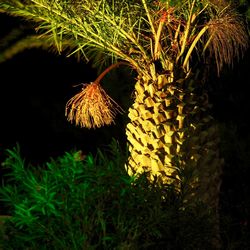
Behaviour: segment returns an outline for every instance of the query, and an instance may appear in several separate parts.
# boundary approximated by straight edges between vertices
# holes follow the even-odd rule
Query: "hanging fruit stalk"
[[[107,94],[100,84],[100,82],[107,73],[114,68],[126,63],[122,62],[119,62],[114,64],[113,64],[106,69],[99,75],[95,81],[88,84],[83,84],[83,87],[80,93],[77,94],[68,101],[66,105],[65,114],[70,122],[75,122],[75,124],[81,126],[81,127],[92,128],[100,127],[105,125],[109,125],[114,122],[114,119],[117,113],[124,113],[123,109],[110,97]]]

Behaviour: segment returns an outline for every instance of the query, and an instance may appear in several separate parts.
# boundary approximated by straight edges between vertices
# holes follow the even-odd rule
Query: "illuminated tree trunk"
[[[134,103],[129,110],[129,115],[130,121],[127,126],[126,132],[129,144],[129,149],[130,155],[126,166],[129,174],[134,175],[139,174],[145,171],[148,172],[148,178],[152,181],[156,175],[158,180],[164,183],[174,184],[177,190],[185,192],[186,196],[186,202],[191,202],[194,197],[203,201],[216,211],[218,207],[221,167],[222,161],[219,157],[218,152],[218,142],[215,128],[212,117],[207,114],[209,106],[206,94],[202,85],[194,75],[181,72],[175,73],[172,65],[167,66],[169,70],[162,74],[157,74],[153,63],[147,73],[138,77],[135,87],[135,96]]]

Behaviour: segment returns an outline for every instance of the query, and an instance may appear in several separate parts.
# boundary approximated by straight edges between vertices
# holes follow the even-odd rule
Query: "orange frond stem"
[[[84,84],[81,92],[77,94],[68,101],[66,105],[65,114],[67,117],[68,121],[73,122],[77,125],[88,128],[93,128],[100,127],[105,125],[109,125],[114,122],[115,115],[118,113],[122,113],[125,111],[110,97],[109,97],[100,84],[101,79],[112,69],[122,64],[128,64],[124,62],[119,62],[112,65],[102,72],[95,81],[88,84]]]

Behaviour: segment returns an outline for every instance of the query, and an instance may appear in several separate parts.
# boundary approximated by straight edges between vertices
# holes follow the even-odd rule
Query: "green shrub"
[[[85,249],[211,249],[211,241],[213,225],[209,211],[202,203],[196,203],[187,207],[183,206],[183,198],[170,187],[147,183],[146,173],[136,179],[128,176],[124,169],[126,154],[122,153],[117,144],[113,141],[104,153],[98,149],[96,156],[90,154],[81,159],[79,152],[67,152],[61,157],[54,159],[42,166],[35,167],[28,164],[21,158],[19,147],[7,151],[7,158],[3,164],[5,168],[9,168],[9,173],[5,177],[6,181],[0,190],[2,202],[8,207],[11,217],[6,223],[3,245],[3,249],[37,249],[41,250],[46,249],[70,250]]]

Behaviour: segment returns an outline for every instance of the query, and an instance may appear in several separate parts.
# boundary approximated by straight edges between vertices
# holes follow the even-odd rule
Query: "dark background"
[[[96,148],[109,143],[112,137],[119,137],[119,133],[125,133],[121,127],[124,127],[121,115],[117,115],[116,124],[98,129],[92,129],[80,128],[68,122],[64,114],[65,110],[65,105],[68,100],[81,90],[82,86],[73,87],[74,85],[91,82],[97,77],[96,70],[89,65],[83,63],[79,63],[73,58],[67,58],[36,49],[32,49],[16,56],[12,59],[0,65],[1,84],[0,89],[0,104],[1,120],[0,143],[1,149],[12,147],[18,142],[25,156],[33,160],[42,160],[50,156],[55,156],[71,149],[80,149],[86,152],[92,151]]]

